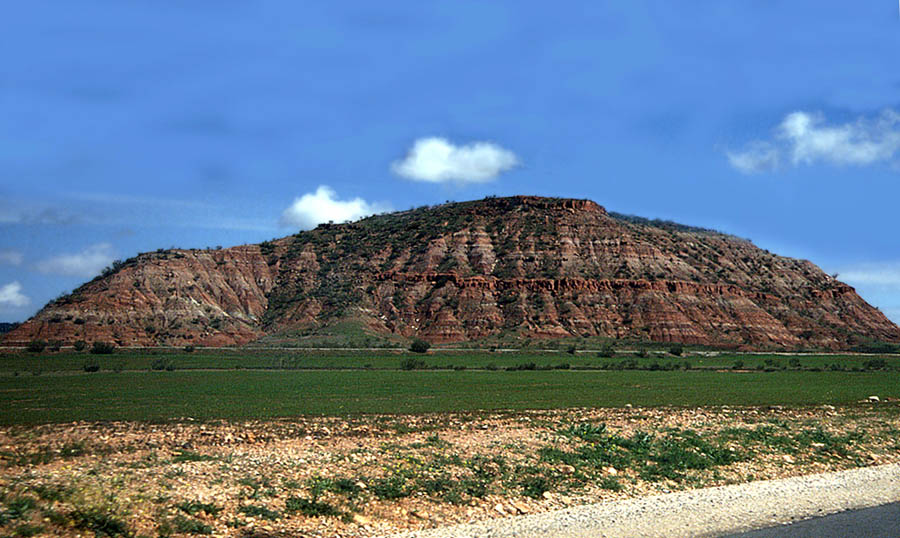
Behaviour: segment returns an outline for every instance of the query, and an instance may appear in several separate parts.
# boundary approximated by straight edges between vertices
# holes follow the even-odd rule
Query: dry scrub
[[[546,510],[574,505],[682,489],[780,477],[900,461],[900,406],[884,402],[837,409],[826,407],[799,410],[754,408],[573,410],[547,412],[310,418],[273,422],[145,424],[139,423],[84,423],[0,429],[0,525],[4,535],[158,536],[181,535],[266,536],[366,536]]]

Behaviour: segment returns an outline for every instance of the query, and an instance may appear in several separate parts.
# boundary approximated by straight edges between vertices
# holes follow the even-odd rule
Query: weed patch
[[[335,507],[328,503],[314,498],[310,499],[296,496],[292,496],[287,499],[285,503],[285,511],[289,513],[300,513],[304,515],[312,517],[329,516],[340,516],[344,514]]]
[[[239,508],[239,511],[245,515],[269,520],[273,521],[278,520],[281,516],[279,512],[271,510],[264,506],[260,505],[244,505]]]

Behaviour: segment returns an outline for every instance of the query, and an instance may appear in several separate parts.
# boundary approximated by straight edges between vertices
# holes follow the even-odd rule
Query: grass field
[[[628,362],[626,369],[685,369],[727,369],[770,370],[787,369],[822,370],[837,369],[850,371],[870,369],[871,361],[884,361],[883,369],[900,371],[900,355],[828,355],[800,354],[791,356],[779,355],[726,353],[714,356],[695,355],[675,356],[665,352],[650,353],[646,358],[632,353],[619,353],[613,357],[602,357],[595,353],[578,353],[527,351],[508,352],[442,351],[421,355],[398,351],[349,351],[234,349],[199,349],[194,352],[122,349],[111,355],[96,355],[67,351],[55,353],[16,353],[0,354],[0,374],[29,375],[57,372],[82,372],[86,364],[95,361],[101,371],[150,370],[156,361],[163,361],[173,369],[352,369],[397,370],[403,358],[412,357],[423,360],[428,368],[506,369],[534,363],[535,368],[551,368],[565,366],[576,369],[618,369]]]
[[[801,406],[823,404],[850,404],[874,395],[885,398],[900,398],[896,372],[822,372],[800,371],[756,372],[678,371],[387,371],[371,370],[349,371],[270,371],[246,370],[154,372],[138,371],[10,376],[0,376],[0,423],[5,425],[90,420],[139,420],[162,421],[189,417],[200,420],[221,419],[264,419],[303,415],[375,413],[418,413],[460,411],[546,409],[576,407],[666,406],[732,405],[737,406],[770,405]]]

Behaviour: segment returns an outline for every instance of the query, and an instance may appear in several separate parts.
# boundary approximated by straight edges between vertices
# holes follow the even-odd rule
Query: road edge
[[[394,538],[448,538],[469,537],[490,538],[555,536],[561,538],[573,538],[611,536],[717,536],[753,530],[854,509],[866,508],[900,501],[900,463],[840,471],[692,490],[575,507],[537,514],[388,535]]]

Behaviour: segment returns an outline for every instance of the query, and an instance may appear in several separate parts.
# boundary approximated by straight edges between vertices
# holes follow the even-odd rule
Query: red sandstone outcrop
[[[272,242],[213,251],[175,250],[140,255],[115,272],[84,285],[69,296],[53,302],[5,338],[6,344],[21,344],[37,338],[67,342],[105,340],[124,345],[242,344],[272,333],[286,334],[351,317],[373,331],[425,338],[433,342],[454,342],[501,334],[535,337],[590,336],[752,348],[841,348],[866,340],[900,342],[900,329],[848,287],[807,261],[784,258],[759,249],[748,241],[709,231],[611,214],[592,201],[521,196],[459,203],[371,217],[351,224],[326,225]]]

